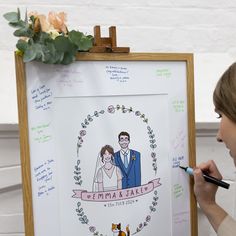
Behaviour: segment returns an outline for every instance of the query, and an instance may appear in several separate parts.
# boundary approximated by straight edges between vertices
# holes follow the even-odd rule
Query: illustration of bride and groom
[[[113,146],[107,145],[103,146],[100,151],[96,166],[93,183],[93,191],[97,191],[101,192],[106,191],[110,191],[120,189],[125,189],[140,186],[141,184],[141,173],[140,152],[130,149],[129,150],[130,137],[129,133],[122,131],[118,136],[118,142],[120,146],[120,151],[114,152]]]

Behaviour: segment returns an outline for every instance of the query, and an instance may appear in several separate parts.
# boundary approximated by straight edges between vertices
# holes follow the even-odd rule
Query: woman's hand
[[[218,186],[214,185],[214,184],[206,182],[204,178],[203,177],[203,172],[208,174],[216,178],[221,180],[222,176],[219,171],[214,161],[213,162],[212,160],[205,163],[202,163],[195,168],[194,171],[194,192],[197,200],[201,208],[209,220],[215,231],[217,232],[218,229],[223,220],[227,215],[227,213],[216,203],[215,198]]]
[[[203,177],[203,172],[208,174],[216,178],[221,180],[222,176],[219,171],[214,161],[210,160],[205,163],[202,163],[195,168],[194,171],[194,182],[195,180],[194,188],[194,192],[197,200],[201,208],[205,208],[212,204],[215,204],[215,197],[217,190],[218,186],[215,185],[211,183],[206,182],[204,178]]]

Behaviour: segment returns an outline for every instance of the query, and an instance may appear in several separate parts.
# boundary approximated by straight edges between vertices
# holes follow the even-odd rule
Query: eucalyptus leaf
[[[39,41],[42,43],[46,42],[47,40],[47,42],[51,41],[52,43],[53,39],[49,36],[51,35],[45,32],[41,32],[39,35]]]
[[[51,43],[47,43],[45,47],[43,47],[43,51],[42,60],[44,63],[51,64],[55,64],[60,63],[63,57],[63,53],[58,53],[55,48],[55,46],[52,41]]]
[[[55,59],[55,64],[61,64],[62,59],[63,60],[64,55],[65,54],[57,51],[56,50]]]
[[[61,60],[61,64],[66,65],[67,65],[73,62],[74,60],[75,62],[75,55],[73,55],[69,53],[64,53],[64,56],[62,62]]]
[[[11,23],[15,23],[19,21],[20,20],[19,16],[17,12],[8,12],[10,13],[5,13],[3,16],[5,19]]]
[[[35,60],[41,61],[42,59],[43,52],[42,47],[44,46],[38,43],[34,43],[32,46],[32,50],[34,50],[36,54]]]
[[[34,44],[34,40],[31,38],[29,38],[28,43],[30,45]]]
[[[68,52],[74,49],[72,48],[74,47],[70,40],[67,38],[62,36],[58,36],[57,38],[56,36],[55,42],[55,46],[57,51],[62,52]]]
[[[80,41],[79,46],[79,51],[88,51],[93,45],[93,38],[88,37],[84,36],[83,36]]]
[[[87,35],[86,37],[90,40],[94,41],[93,40],[94,37],[91,35]]]
[[[17,11],[18,19],[21,19],[21,15],[19,7],[18,6]]]
[[[33,32],[30,28],[24,27],[22,28],[21,28],[17,30],[13,33],[15,35],[13,36],[22,37],[31,37],[33,36]]]
[[[25,51],[23,56],[23,60],[24,62],[28,62],[34,60],[36,58],[37,54],[35,50],[34,51],[33,46],[28,46]]]
[[[73,30],[69,32],[68,35],[68,36],[72,43],[73,43],[79,47],[80,41],[83,35],[84,34],[78,31]]]
[[[35,21],[35,18],[32,14],[29,18],[32,23],[36,22]],[[24,19],[27,21],[28,21],[28,19]]]
[[[24,21],[27,25],[28,23],[28,14],[26,9],[25,13],[25,17]],[[20,10],[19,13],[20,15]],[[19,8],[18,7],[18,9],[19,9]]]
[[[41,48],[42,49],[41,52],[41,59],[43,63],[48,63],[50,61],[51,55],[50,51],[46,45],[42,45]]]
[[[17,22],[9,22],[9,25],[15,28],[27,27],[26,23],[23,21],[21,20]]]
[[[20,41],[19,39],[16,45],[16,46],[19,50],[23,52],[27,49],[28,45],[29,44],[25,41],[20,39]]]

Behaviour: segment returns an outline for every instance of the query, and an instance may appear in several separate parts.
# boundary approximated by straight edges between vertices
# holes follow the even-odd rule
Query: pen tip
[[[179,166],[179,168],[183,169],[187,169],[185,167],[181,166]]]

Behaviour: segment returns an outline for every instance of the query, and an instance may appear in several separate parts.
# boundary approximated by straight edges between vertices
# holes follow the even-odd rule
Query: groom
[[[121,148],[121,149],[114,154],[115,164],[115,165],[119,167],[122,173],[122,189],[130,188],[140,186],[141,184],[141,171],[140,154],[139,152],[131,149],[129,149],[130,137],[129,133],[125,132],[121,132],[118,136],[118,141]]]

